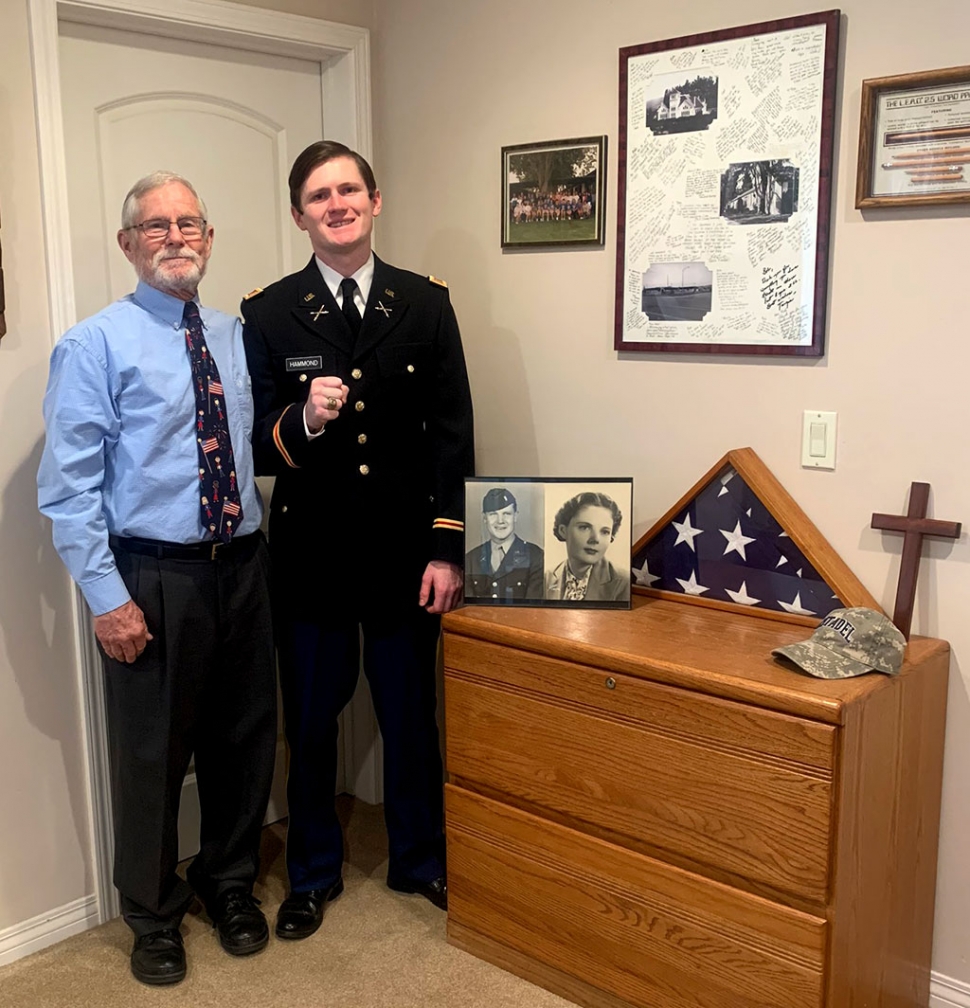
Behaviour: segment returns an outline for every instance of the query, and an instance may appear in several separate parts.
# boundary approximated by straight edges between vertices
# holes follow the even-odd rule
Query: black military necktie
[[[243,516],[227,417],[224,392],[216,363],[207,347],[198,306],[190,300],[184,307],[183,320],[196,400],[196,428],[199,468],[199,489],[202,524],[217,540],[228,543],[242,522]]]
[[[350,328],[352,335],[357,336],[361,325],[361,316],[353,299],[358,286],[354,278],[344,278],[339,285],[342,293],[342,313]]]

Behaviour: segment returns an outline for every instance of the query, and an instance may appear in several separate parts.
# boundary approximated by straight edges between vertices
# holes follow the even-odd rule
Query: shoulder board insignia
[[[263,288],[256,288],[244,296],[244,300],[249,300],[255,297],[263,292]]]
[[[441,287],[446,288],[448,287],[448,283],[444,280],[436,277],[432,275],[429,275],[428,278],[430,282]]]

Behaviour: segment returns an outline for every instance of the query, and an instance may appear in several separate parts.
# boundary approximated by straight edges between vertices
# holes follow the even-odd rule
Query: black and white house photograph
[[[656,77],[651,83],[655,90],[645,103],[645,124],[655,134],[660,135],[705,130],[717,118],[718,104],[718,75],[701,70],[697,71],[671,73]]]
[[[721,176],[721,191],[720,214],[726,221],[742,224],[775,223],[786,222],[798,208],[799,169],[786,159],[731,163]]]
[[[713,283],[713,273],[702,261],[687,262],[666,262],[654,264],[642,275],[642,292],[641,309],[651,321],[701,321],[711,310]]]

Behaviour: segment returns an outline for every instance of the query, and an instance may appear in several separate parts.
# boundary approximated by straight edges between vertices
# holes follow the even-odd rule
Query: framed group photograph
[[[856,195],[856,209],[970,202],[970,65],[939,70],[863,80]]]
[[[822,356],[824,344],[839,11],[828,11],[633,46],[620,49],[618,223],[615,292],[615,348],[620,351],[683,352]]]
[[[555,246],[602,245],[604,240],[604,206],[607,136],[597,136],[502,147],[502,218],[501,245],[505,248]]]
[[[465,479],[465,604],[589,608],[629,608],[631,604],[632,478],[599,479],[498,477],[477,477]]]

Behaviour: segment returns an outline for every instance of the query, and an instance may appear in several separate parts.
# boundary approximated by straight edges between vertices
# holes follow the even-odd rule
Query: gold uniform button
[[[369,466],[365,464],[359,466],[359,471],[361,475],[365,475],[369,474]]]
[[[407,364],[407,371],[412,374],[415,370],[415,369],[413,365],[409,364],[408,366]]]
[[[288,510],[288,506],[284,504],[281,508],[281,512],[285,514]]]
[[[363,401],[357,401],[354,406],[355,410],[359,412],[365,410],[365,405]]]
[[[357,438],[358,443],[362,445],[367,443],[367,435],[363,433],[360,433]]]
[[[306,382],[307,380],[307,374],[303,373],[299,375],[299,381],[302,382]]]
[[[352,378],[356,380],[362,378],[362,371],[358,368],[354,368],[351,373]]]

